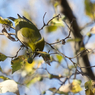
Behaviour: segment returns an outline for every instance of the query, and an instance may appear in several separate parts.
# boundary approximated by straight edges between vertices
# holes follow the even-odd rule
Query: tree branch
[[[68,18],[69,22],[72,22],[73,19],[77,19],[76,18],[73,14],[73,13],[67,1],[68,0],[60,0],[61,10],[62,8],[61,12]],[[78,25],[76,20],[74,20],[74,22],[72,24],[73,31],[72,32],[75,38],[78,38],[83,39],[83,37],[80,32],[80,29]],[[80,66],[83,67],[89,67],[90,66],[90,62],[89,62],[87,54],[85,55],[81,58],[82,60],[83,61],[79,62]],[[91,68],[81,68],[82,72],[87,74],[90,78],[94,80],[95,78],[93,72]],[[81,45],[81,42],[79,42],[77,48],[78,46],[78,50],[81,48],[79,47],[84,47],[85,49],[84,43],[83,45],[83,41]]]

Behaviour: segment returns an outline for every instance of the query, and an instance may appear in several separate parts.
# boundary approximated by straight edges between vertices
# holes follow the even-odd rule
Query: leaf
[[[72,85],[71,92],[76,93],[80,92],[82,89],[80,85],[81,85],[81,81],[79,80],[73,80]]]
[[[94,13],[91,12],[94,12],[95,7],[95,3],[91,3],[91,1],[89,0],[85,0],[85,6],[86,14],[92,18],[93,18]]]
[[[92,89],[92,85],[91,87],[92,83],[90,79],[89,82],[88,80],[85,84],[85,89]]]
[[[4,61],[7,57],[7,56],[1,53],[0,54],[0,61]]]
[[[60,55],[56,55],[56,59],[57,57],[59,64],[62,60],[64,58]]]
[[[12,73],[14,73],[16,71],[21,69],[24,64],[23,65],[25,58],[25,56],[21,55],[23,56],[20,56],[11,61],[12,67],[11,65],[12,69]]]
[[[50,88],[48,89],[54,93],[55,93],[55,92],[59,94],[63,94],[68,95],[62,91],[57,90],[55,87],[54,88]]]
[[[85,91],[86,95],[93,95],[95,94],[91,91],[93,90],[88,90],[90,89],[86,90]]]
[[[50,74],[49,77],[51,79],[56,78],[54,79],[59,79],[63,77],[60,75],[56,75]]]
[[[63,20],[64,18],[64,16],[59,18],[53,18],[55,19],[51,20],[50,25],[63,26],[64,26]]]
[[[55,25],[50,25],[52,26],[47,26],[46,29],[47,32],[51,32],[56,31],[58,27]]]
[[[77,42],[81,41],[81,39],[80,38],[76,38],[74,39],[68,39],[67,42],[72,42],[70,41],[74,42],[72,41]]]
[[[50,63],[51,59],[50,58],[50,54],[46,52],[38,51],[36,52],[39,53],[43,58],[46,63],[51,66]]]
[[[84,47],[80,47],[80,51],[84,51],[86,49]],[[81,54],[86,53],[86,50],[85,52],[81,52]]]
[[[55,9],[59,4],[59,2],[55,2],[54,5]]]
[[[10,79],[2,75],[0,75],[0,78],[4,80]]]
[[[2,19],[4,18],[0,17],[0,23],[2,24],[6,24],[10,26],[13,26],[13,23],[11,21],[7,19]]]
[[[50,21],[50,25],[46,27],[46,31],[48,32],[52,32],[57,30],[58,28],[58,27],[62,26],[60,27],[64,27],[63,18],[65,17],[61,17],[61,18],[56,19],[58,18],[54,18],[54,19]]]
[[[94,95],[95,91],[95,86],[94,88],[95,84],[95,81],[91,80],[87,81],[85,84],[85,88],[86,90],[85,91],[86,95]]]

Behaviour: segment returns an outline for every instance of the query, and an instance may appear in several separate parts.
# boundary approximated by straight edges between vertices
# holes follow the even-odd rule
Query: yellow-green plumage
[[[25,45],[30,47],[33,53],[34,51],[35,53],[36,49],[37,49],[41,51],[43,50],[44,46],[44,39],[45,38],[41,37],[41,35],[39,31],[35,25],[30,21],[24,17],[20,17],[20,15],[17,19],[10,17],[8,18],[14,21],[15,22],[15,26],[16,34],[17,38]]]

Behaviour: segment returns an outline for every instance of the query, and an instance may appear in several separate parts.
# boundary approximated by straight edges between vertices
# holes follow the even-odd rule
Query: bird
[[[14,27],[16,32],[16,36],[19,41],[26,46],[31,48],[33,54],[31,55],[35,56],[33,58],[38,55],[36,52],[37,50],[42,51],[43,51],[45,43],[44,39],[41,35],[39,31],[41,31],[35,26],[37,25],[35,25],[29,20],[25,17],[23,15],[22,17],[18,14],[17,13],[18,18],[10,17],[7,18],[11,20],[14,22],[15,26],[16,27]],[[31,63],[31,62],[32,61],[28,62]]]

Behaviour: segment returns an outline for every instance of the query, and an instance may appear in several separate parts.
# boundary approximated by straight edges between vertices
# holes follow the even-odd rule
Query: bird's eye
[[[39,49],[36,49],[36,51],[39,51]]]

